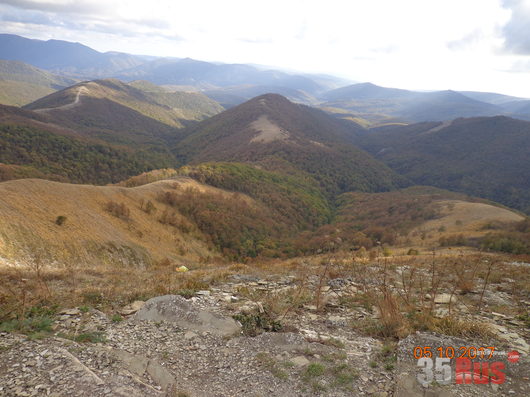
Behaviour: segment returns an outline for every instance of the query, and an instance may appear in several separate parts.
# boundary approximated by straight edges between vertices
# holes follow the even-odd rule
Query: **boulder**
[[[223,336],[230,336],[240,333],[240,326],[236,321],[231,318],[221,316],[221,315],[200,309],[194,306],[182,296],[176,295],[166,295],[150,299],[145,304],[134,316],[135,320],[164,321],[174,323],[183,328],[194,331],[210,333]]]
[[[139,310],[144,306],[145,302],[137,300],[121,309],[119,313],[124,316],[127,316],[135,313]]]
[[[457,300],[456,296],[447,293],[443,293],[435,296],[434,301],[437,304],[447,304],[456,302]]]

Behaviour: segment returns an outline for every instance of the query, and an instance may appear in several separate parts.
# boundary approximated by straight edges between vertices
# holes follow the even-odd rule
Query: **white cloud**
[[[520,82],[522,75],[503,72],[520,59],[516,56],[503,54],[503,35],[514,20],[514,10],[519,10],[523,1],[511,0],[329,0],[325,2],[312,0],[278,0],[258,1],[240,0],[152,1],[126,0],[113,1],[29,0],[9,0],[0,5],[0,15],[7,15],[6,9],[27,17],[28,21],[8,19],[3,24],[5,30],[35,38],[53,38],[78,41],[102,51],[117,50],[134,53],[184,57],[228,62],[257,63],[307,71],[333,73],[356,80],[414,89],[474,89],[493,90],[530,96],[530,88]]]

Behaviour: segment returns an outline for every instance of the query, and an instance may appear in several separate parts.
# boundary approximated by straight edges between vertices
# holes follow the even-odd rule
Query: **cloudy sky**
[[[413,89],[445,89],[491,91],[530,97],[530,0],[222,0],[10,0],[0,0],[0,32],[41,39],[58,39],[80,42],[100,51],[116,51],[163,56],[190,57],[197,59],[233,63],[251,63],[275,66],[285,69],[332,74],[358,81],[370,81],[380,85]]]

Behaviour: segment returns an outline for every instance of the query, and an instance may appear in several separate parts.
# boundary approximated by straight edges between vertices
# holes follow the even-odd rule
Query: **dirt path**
[[[70,109],[76,106],[80,103],[80,98],[82,93],[86,95],[89,91],[85,86],[81,86],[78,90],[74,101],[70,103],[61,106],[49,108],[36,109],[35,112],[46,112],[54,110],[65,110]]]
[[[453,121],[454,120],[448,120],[446,121],[445,121],[441,124],[438,126],[428,130],[422,133],[423,134],[421,135],[426,134],[424,135],[436,132],[441,130],[452,125]]]

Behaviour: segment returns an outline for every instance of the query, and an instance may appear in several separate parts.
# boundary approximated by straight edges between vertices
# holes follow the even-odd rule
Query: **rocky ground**
[[[413,353],[415,347],[484,346],[484,341],[451,337],[425,332],[416,332],[398,342],[386,342],[364,335],[355,324],[378,316],[377,310],[344,304],[344,297],[360,288],[352,280],[341,278],[328,280],[320,289],[319,308],[309,302],[300,310],[287,310],[278,322],[266,322],[262,299],[273,296],[296,295],[300,288],[293,277],[273,276],[267,279],[237,274],[224,284],[195,294],[189,299],[174,295],[160,297],[144,302],[139,301],[121,309],[119,314],[107,315],[93,308],[82,307],[64,310],[56,315],[53,336],[32,340],[26,336],[13,333],[0,333],[0,396],[181,396],[425,396],[530,396],[528,330],[520,320],[500,313],[481,314],[480,320],[490,324],[497,334],[487,345],[496,347],[498,353],[488,362],[503,361],[507,380],[502,384],[455,385],[454,360],[451,360],[451,380],[447,386],[435,381],[424,387],[417,381],[418,365]],[[444,315],[450,301],[456,297],[440,294],[433,298],[439,314]],[[500,291],[486,296],[490,303],[510,299]],[[522,355],[516,362],[507,361],[505,352],[516,350]],[[464,307],[454,303],[455,309],[465,311]],[[318,278],[309,283],[319,284]],[[469,319],[477,315],[465,314]]]

